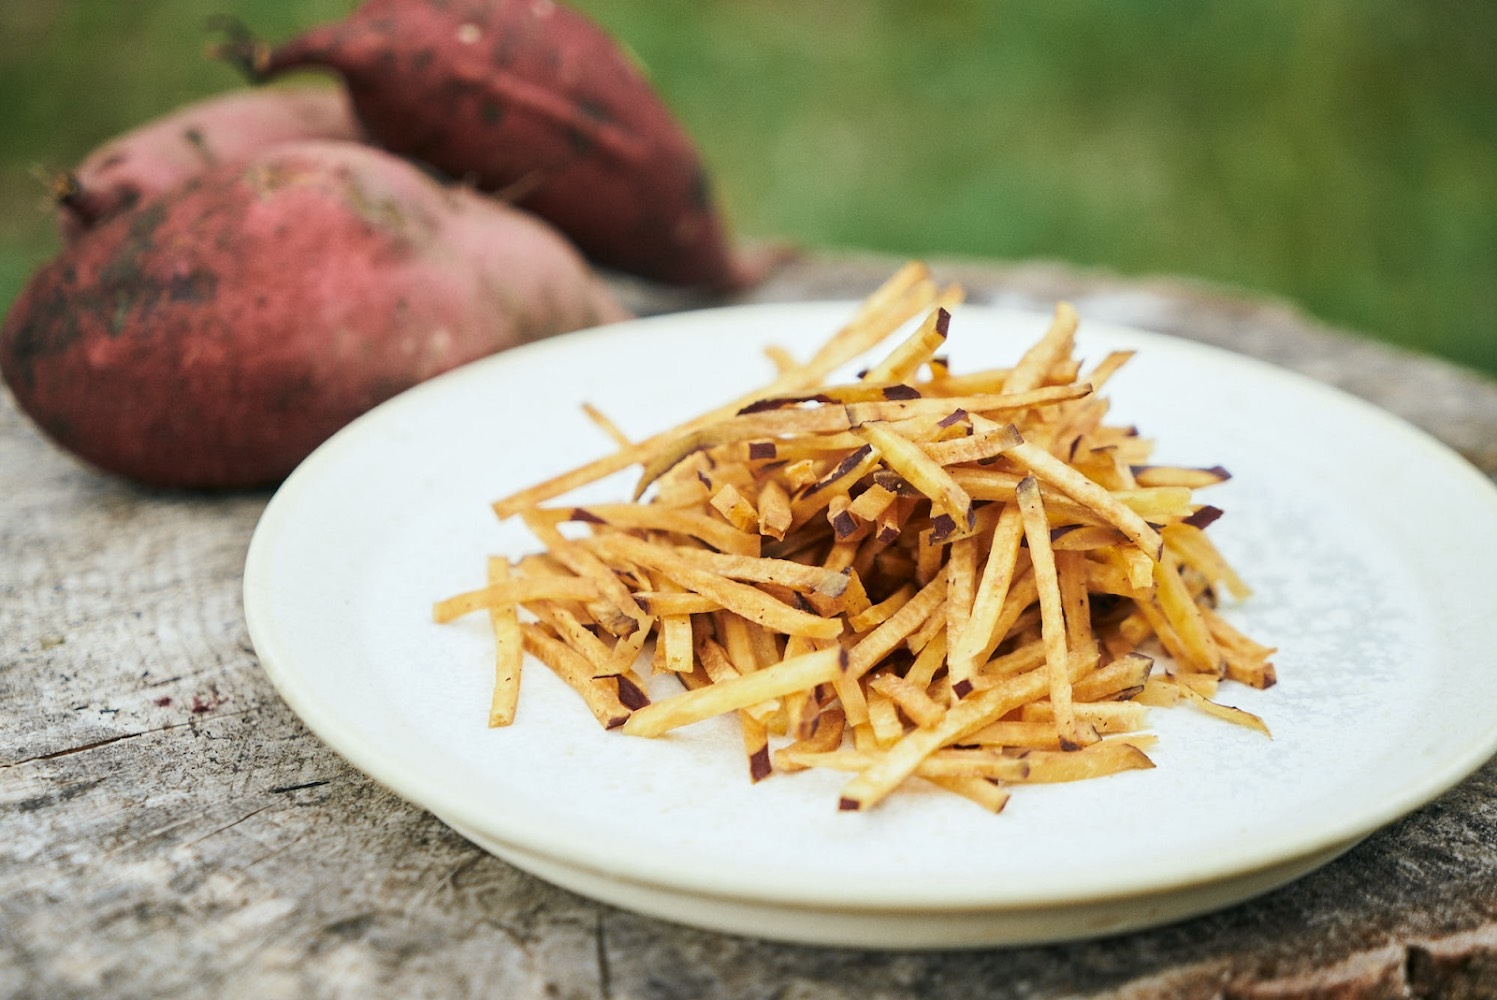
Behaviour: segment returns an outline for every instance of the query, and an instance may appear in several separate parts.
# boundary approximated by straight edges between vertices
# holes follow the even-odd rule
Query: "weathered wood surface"
[[[301,997],[812,998],[1113,997],[1117,998],[1497,997],[1497,763],[1301,882],[1227,911],[1151,931],[1074,945],[943,954],[857,952],[786,946],[685,929],[594,903],[515,871],[362,776],[305,731],[260,673],[242,618],[239,581],[245,549],[267,494],[215,497],[147,492],[85,470],[44,442],[5,398],[0,414],[0,997]],[[1171,280],[1126,280],[1049,265],[1003,267],[950,263],[938,270],[968,287],[971,299],[1047,307],[1064,296],[1090,318],[1113,319],[1228,346],[1338,384],[1412,420],[1497,475],[1497,384],[1446,365],[1326,331],[1284,305]],[[759,300],[862,296],[898,262],[844,255],[796,263],[752,297]]]

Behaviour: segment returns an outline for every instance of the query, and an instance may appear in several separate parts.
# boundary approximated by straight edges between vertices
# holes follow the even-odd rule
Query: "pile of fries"
[[[608,456],[495,502],[498,516],[522,518],[544,550],[517,560],[490,558],[486,586],[436,603],[437,622],[485,610],[493,626],[497,659],[490,725],[512,722],[526,652],[567,681],[604,727],[647,738],[727,712],[740,723],[751,779],[816,767],[855,772],[841,792],[840,809],[868,809],[915,776],[999,811],[1014,784],[1075,780],[1149,766],[1148,709],[1184,701],[1267,733],[1258,717],[1212,700],[1224,678],[1264,689],[1275,682],[1270,650],[1235,630],[1215,609],[1219,587],[1239,600],[1249,591],[1203,530],[1222,512],[1195,500],[1194,491],[1225,480],[1225,470],[1150,465],[1151,443],[1130,427],[1109,425],[1102,387],[1130,354],[1112,353],[1084,372],[1074,355],[1075,311],[1061,303],[1047,332],[1010,368],[958,375],[942,354],[960,288],[937,286],[925,266],[912,262],[892,277],[805,363],[771,349],[779,374],[765,387],[647,440],[632,443],[604,415],[588,410],[618,445]],[[545,506],[573,490],[635,465],[642,471],[631,502]],[[913,327],[891,350],[852,381],[829,384],[831,374]],[[652,703],[639,669],[674,675],[684,690]]]

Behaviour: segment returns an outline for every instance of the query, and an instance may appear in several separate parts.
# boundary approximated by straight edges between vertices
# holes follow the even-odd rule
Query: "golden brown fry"
[[[991,723],[963,738],[963,743],[978,746],[992,746],[1058,750],[1062,747],[1060,734],[1055,724],[1053,714],[1047,720],[1000,721]]]
[[[1079,655],[1096,662],[1100,656],[1100,648],[1093,629],[1092,616],[1088,589],[1087,560],[1083,552],[1055,551],[1053,555],[1064,613],[1067,641],[1067,645],[1074,655]]]
[[[1101,702],[1078,702],[1075,707],[1077,716],[1095,727],[1099,733],[1117,733],[1134,732],[1145,727],[1148,720],[1148,705],[1135,701],[1105,701]],[[1024,706],[1021,712],[1022,721],[1053,721],[1053,707],[1044,701]]]
[[[746,711],[739,711],[738,718],[741,726],[745,755],[748,762],[751,782],[756,783],[768,777],[773,769],[768,740],[768,730],[764,724]]]
[[[658,736],[672,729],[766,701],[800,692],[839,678],[846,666],[846,652],[839,647],[814,652],[786,660],[750,674],[728,678],[699,689],[683,692],[635,711],[623,725],[624,731],[637,736]]]
[[[659,571],[687,590],[709,597],[746,618],[775,629],[784,634],[834,638],[843,631],[842,623],[835,619],[827,619],[786,605],[755,588],[729,579],[717,573],[700,569],[677,553],[628,536],[614,534],[592,538],[592,550],[600,554],[640,563]]]
[[[758,556],[760,549],[760,539],[757,532],[738,528],[706,513],[641,504],[596,504],[591,506],[571,508],[565,515],[569,520],[627,528],[638,528],[677,533],[702,540],[720,551],[749,556]],[[748,522],[752,527],[758,522],[755,516]]]
[[[527,526],[547,548],[549,554],[578,575],[591,581],[598,587],[599,599],[586,605],[594,618],[614,635],[626,635],[643,624],[648,618],[634,600],[629,590],[606,564],[562,535],[550,519],[535,512],[525,512],[523,519]]]
[[[1086,375],[1085,380],[1096,389],[1100,390],[1113,375],[1134,356],[1135,352],[1131,351],[1115,351],[1110,353]]]
[[[865,445],[847,455],[829,472],[804,487],[791,501],[792,524],[805,522],[827,508],[834,497],[846,494],[856,482],[864,477],[878,465],[881,456],[872,447]]]
[[[1182,523],[1166,525],[1162,530],[1167,548],[1175,554],[1183,564],[1188,565],[1200,572],[1213,584],[1222,583],[1235,600],[1245,600],[1253,592],[1222,555],[1205,531],[1193,525]]]
[[[782,770],[789,771],[804,769],[795,759],[799,754],[829,752],[837,749],[842,744],[845,726],[845,715],[840,709],[830,708],[819,713],[814,719],[808,734],[783,748],[774,755],[774,764]]]
[[[1029,348],[1004,382],[1005,392],[1025,392],[1044,385],[1054,368],[1071,359],[1079,319],[1074,309],[1069,303],[1062,302],[1057,304],[1051,323],[1043,337]]]
[[[944,467],[957,464],[986,461],[1000,455],[1023,440],[1014,424],[996,424],[972,413],[973,433],[968,436],[922,444],[922,448],[931,459]]]
[[[632,447],[632,441],[619,429],[617,425],[600,410],[592,404],[584,402],[582,408],[585,414],[621,449],[626,449]]]
[[[982,664],[973,682],[974,688],[981,689],[993,686],[999,679],[1038,668],[1046,664],[1046,654],[1045,645],[1042,639],[1037,638],[1032,641],[1023,644],[1001,656],[995,657]]]
[[[565,608],[557,605],[538,603],[536,609],[537,616],[549,626],[557,637],[585,659],[592,668],[594,677],[610,676],[620,671],[615,664],[614,648],[589,629],[573,614]],[[632,658],[630,663],[623,665],[626,670],[632,664]]]
[[[1048,523],[1036,480],[1027,476],[1019,485],[1017,495],[1040,603],[1050,700],[1054,707],[1056,722],[1062,745],[1075,750],[1090,741],[1075,717],[1070,675],[1072,662],[1062,596],[1053,552],[1050,547]]]
[[[1241,633],[1216,611],[1208,606],[1200,606],[1200,611],[1225,658],[1227,678],[1262,690],[1274,685],[1277,680],[1275,669],[1269,659],[1277,650],[1258,643]]]
[[[903,584],[900,588],[878,603],[871,605],[859,613],[848,616],[848,623],[852,631],[861,633],[873,630],[898,612],[916,593],[916,588],[912,582]]]
[[[771,479],[766,481],[762,487],[758,498],[759,530],[762,535],[777,540],[783,539],[787,531],[793,522],[793,515],[788,492],[777,480]]]
[[[673,548],[673,553],[689,565],[735,580],[773,584],[804,592],[813,592],[831,597],[838,597],[846,591],[850,581],[850,574],[775,558],[735,555],[677,546]]]
[[[1003,810],[1010,798],[1010,793],[992,780],[981,777],[955,776],[938,776],[927,776],[928,780],[977,804],[988,811],[996,814]]]
[[[955,540],[950,545],[946,562],[947,590],[944,626],[947,635],[962,638],[967,630],[971,619],[976,596],[979,547],[981,540],[976,534]],[[949,667],[954,682],[962,678],[970,677],[972,665],[970,659],[963,670],[954,660]]]
[[[984,691],[974,693],[949,709],[941,722],[934,726],[911,731],[902,740],[876,759],[843,789],[839,803],[841,810],[858,810],[870,808],[889,794],[906,778],[915,772],[923,761],[935,751],[1000,718],[1012,710],[1048,694],[1049,680],[1041,670],[1009,678]]]
[[[553,671],[582,696],[585,703],[600,724],[609,730],[621,726],[630,715],[630,710],[620,699],[616,682],[593,677],[591,665],[580,655],[536,623],[521,623],[524,648]]]
[[[1135,512],[1114,497],[1111,493],[1074,470],[1049,453],[1026,441],[1009,449],[1007,455],[1015,459],[1033,475],[1065,493],[1077,502],[1090,508],[1102,519],[1116,527],[1139,547],[1144,554],[1157,561],[1161,556],[1163,543],[1158,533]]]
[[[1225,673],[1225,660],[1193,597],[1180,577],[1177,562],[1171,554],[1166,553],[1164,559],[1154,565],[1155,593],[1159,607],[1178,638],[1183,668],[1219,676]]]
[[[911,264],[880,288],[803,364],[784,351],[768,351],[776,373],[762,388],[636,443],[592,406],[584,410],[617,446],[614,453],[494,503],[498,516],[522,515],[547,552],[492,569],[488,586],[438,604],[438,619],[488,608],[497,643],[493,719],[512,719],[520,647],[538,657],[579,691],[602,723],[649,736],[720,713],[738,716],[752,780],[812,765],[857,770],[841,797],[841,809],[869,808],[915,774],[996,812],[1009,800],[1004,783],[1075,780],[1147,766],[1147,707],[1186,700],[1240,724],[1263,726],[1258,717],[1212,701],[1221,678],[1265,688],[1274,682],[1273,651],[1242,634],[1215,610],[1218,586],[1240,599],[1247,587],[1202,531],[1222,512],[1194,499],[1194,491],[1226,479],[1224,469],[1158,464],[1136,428],[1108,423],[1109,401],[1098,392],[1132,355],[1115,351],[1085,373],[1075,355],[1076,312],[1061,302],[1045,333],[1012,368],[954,374],[942,352],[961,290],[938,287],[922,264]],[[542,509],[539,503],[631,465],[641,471],[633,502]],[[632,664],[653,639],[653,668],[678,678],[686,692],[651,706]],[[853,382],[827,383],[829,375],[895,334],[900,340]],[[1171,675],[1150,676],[1156,644],[1175,660]],[[775,735],[794,741],[771,755]],[[520,624],[519,608],[540,619]],[[560,534],[565,519],[584,525]]]
[[[1266,723],[1258,716],[1239,708],[1214,702],[1187,684],[1179,684],[1179,689],[1187,701],[1196,705],[1209,714],[1228,721],[1251,728],[1270,738],[1272,735]]]
[[[1098,702],[1110,699],[1121,699],[1130,697],[1143,689],[1149,679],[1154,663],[1150,657],[1140,653],[1130,653],[1096,670],[1073,684],[1073,698],[1083,702]]]
[[[1202,488],[1223,482],[1231,478],[1227,470],[1219,466],[1208,468],[1189,468],[1173,466],[1141,465],[1131,469],[1137,485],[1144,487],[1181,487],[1191,489]]]
[[[1092,387],[1083,383],[1044,387],[1022,392],[1004,392],[964,396],[943,396],[847,403],[844,410],[852,426],[875,422],[893,422],[915,417],[942,418],[959,411],[969,414],[1001,414],[1006,419],[1015,412],[1056,405],[1090,396]],[[829,427],[832,422],[828,417],[826,422]]]
[[[1082,525],[1078,524],[1051,530],[1052,548],[1058,553],[1062,551],[1082,552],[1088,550],[1112,548],[1125,543],[1126,539],[1117,529],[1098,525]]]
[[[1025,628],[1038,625],[1038,590],[1026,550],[1022,557],[1022,568],[1011,585],[990,637],[981,650],[979,659],[986,660],[1001,643],[1011,638],[1022,641]]]
[[[709,502],[734,528],[746,533],[752,531],[756,534],[759,522],[759,515],[752,505],[732,483],[722,485],[712,496]]]
[[[851,503],[848,509],[850,514],[861,520],[871,522],[876,520],[896,500],[896,496],[892,491],[875,484],[869,486],[856,498]]]
[[[1139,516],[1153,522],[1161,522],[1171,519],[1185,519],[1191,517],[1200,507],[1192,502],[1190,489],[1182,486],[1161,486],[1123,488],[1109,491],[1115,500]]]
[[[937,308],[930,312],[924,322],[882,361],[872,367],[862,376],[865,381],[873,383],[902,383],[908,380],[945,345],[951,314],[944,308]]]
[[[948,639],[950,654],[949,668],[954,694],[963,698],[970,689],[978,658],[984,656],[992,639],[1014,578],[1020,541],[1023,531],[1020,509],[1015,504],[1005,507],[994,528],[987,549],[987,560],[982,572],[965,627]]]
[[[548,576],[510,578],[506,569],[503,581],[491,582],[484,588],[455,595],[433,604],[433,620],[438,623],[446,623],[464,615],[488,608],[495,608],[538,600],[585,601],[596,599],[599,595],[599,588],[593,580],[576,577]]]
[[[969,530],[973,525],[972,501],[969,495],[957,485],[944,468],[924,453],[918,445],[899,435],[886,425],[877,422],[860,425],[854,432],[868,441],[887,465],[931,500],[938,513],[933,518],[933,527],[944,536]]]
[[[1070,782],[1095,778],[1128,770],[1154,768],[1154,763],[1130,738],[1120,741],[1108,740],[1095,743],[1078,751],[1064,752],[1030,751],[1019,758],[1029,765],[1029,773],[1024,779],[1015,779],[1026,783]]]
[[[987,749],[955,749],[935,751],[921,760],[912,773],[928,780],[948,778],[977,778],[1014,782],[1026,780],[1031,768],[1022,758],[1004,755]],[[827,751],[793,750],[787,748],[782,753],[785,765],[801,768],[821,767],[833,770],[851,772],[866,771],[878,764],[885,755],[878,748],[868,749],[858,748]]]
[[[902,736],[905,730],[897,707],[889,697],[876,690],[865,689],[867,724],[873,734],[874,745],[879,748],[886,748],[892,745]]]
[[[523,659],[523,636],[521,632],[515,603],[489,604],[489,617],[495,640],[495,680],[487,724],[493,728],[512,724],[516,710]],[[510,568],[508,561],[501,557],[490,557],[487,562],[490,587],[503,585],[508,581]]]
[[[684,592],[650,591],[638,591],[634,593],[635,601],[651,616],[658,618],[668,616],[683,616],[708,613],[722,609],[722,605],[714,599],[700,594]]]
[[[904,322],[928,308],[938,297],[953,304],[961,299],[961,290],[953,288],[940,293],[930,279],[928,268],[916,261],[905,265],[858,308],[851,320],[823,345],[807,363],[782,372],[766,386],[719,407],[686,424],[579,467],[567,471],[494,502],[492,508],[501,520],[636,464],[649,464],[659,452],[682,434],[724,419],[760,398],[799,390],[820,383],[831,371],[846,364],[896,331]]]
[[[937,577],[907,601],[892,615],[854,644],[849,652],[848,674],[852,679],[861,677],[902,642],[940,606],[946,595],[946,577],[942,575]]]
[[[869,683],[868,687],[884,695],[918,726],[936,725],[945,714],[945,708],[930,697],[925,688],[893,673],[883,673]]]
[[[929,688],[937,672],[946,664],[948,647],[947,634],[944,630],[936,633],[922,648],[904,676],[911,683],[924,688]]]

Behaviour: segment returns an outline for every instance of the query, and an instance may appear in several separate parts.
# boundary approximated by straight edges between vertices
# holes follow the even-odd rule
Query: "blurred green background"
[[[1234,3],[1067,0],[1025,3],[975,0],[578,0],[637,54],[704,150],[731,220],[745,235],[914,255],[1063,260],[1129,274],[1183,273],[1285,297],[1325,320],[1497,373],[1497,3],[1381,0],[1240,0]],[[266,37],[281,38],[350,10],[351,0],[3,0],[0,4],[0,305],[9,304],[30,270],[57,250],[39,173],[68,166],[102,139],[193,98],[239,85],[235,72],[202,57],[209,13],[233,13]]]

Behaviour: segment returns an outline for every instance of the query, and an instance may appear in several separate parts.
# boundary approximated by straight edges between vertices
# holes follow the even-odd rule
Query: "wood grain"
[[[823,998],[1100,998],[1483,997],[1497,995],[1497,766],[1489,765],[1434,804],[1366,840],[1336,862],[1285,889],[1219,913],[1156,930],[1064,946],[942,954],[874,953],[786,946],[681,928],[591,902],[517,872],[353,770],[306,731],[261,675],[243,623],[239,589],[244,553],[267,493],[210,496],[144,491],[86,470],[42,440],[6,397],[0,410],[0,997],[288,997]],[[937,271],[966,285],[973,300],[1046,308],[1062,297],[1088,317],[1121,321],[1239,349],[1336,384],[1393,410],[1455,447],[1489,474],[1497,473],[1497,385],[1475,374],[1328,330],[1282,304],[1174,279],[1128,279],[1058,266],[943,262]],[[820,255],[795,262],[752,296],[755,301],[857,297],[872,289],[898,262],[883,257]],[[635,306],[658,310],[684,304],[627,287]]]

